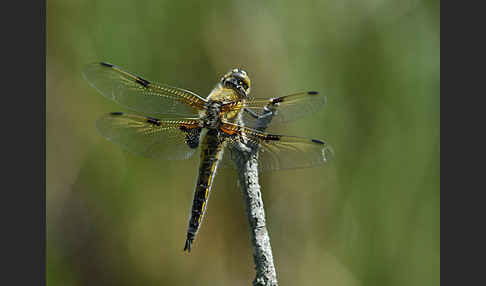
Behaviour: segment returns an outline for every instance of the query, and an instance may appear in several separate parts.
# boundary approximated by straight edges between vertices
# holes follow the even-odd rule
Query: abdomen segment
[[[201,155],[199,173],[196,183],[190,218],[187,233],[187,238],[185,243],[184,250],[190,252],[192,244],[201,223],[207,207],[207,203],[218,164],[223,152],[223,145],[217,130],[209,130],[205,136],[201,145]]]

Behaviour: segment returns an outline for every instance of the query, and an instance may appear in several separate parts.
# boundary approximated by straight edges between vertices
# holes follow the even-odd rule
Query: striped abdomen
[[[221,159],[223,152],[223,145],[217,130],[212,130],[210,129],[204,136],[201,146],[201,156],[200,161],[199,174],[197,179],[191,211],[191,216],[189,222],[187,233],[187,237],[184,249],[190,252],[192,243],[204,216],[206,209],[210,191],[219,160]]]

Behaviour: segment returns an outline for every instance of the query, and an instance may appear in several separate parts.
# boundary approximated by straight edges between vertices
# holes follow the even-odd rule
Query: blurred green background
[[[103,97],[81,77],[83,65],[97,61],[108,61],[147,78],[207,95],[217,81],[228,69],[238,66],[247,70],[252,80],[252,96],[273,97],[305,90],[317,90],[328,95],[328,103],[322,111],[274,130],[280,133],[328,140],[337,155],[328,167],[264,173],[260,179],[278,278],[281,285],[440,285],[440,1],[337,0],[333,1],[220,1],[100,0],[96,1],[48,0],[47,6],[46,134],[47,174],[47,285],[249,285],[254,277],[254,267],[245,211],[235,173],[226,170],[218,172],[205,219],[190,256],[182,252],[198,161],[159,161],[140,158],[126,152],[97,133],[94,122],[102,113],[126,110]]]

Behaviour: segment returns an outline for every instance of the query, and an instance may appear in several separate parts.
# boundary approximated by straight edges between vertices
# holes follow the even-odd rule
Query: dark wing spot
[[[308,94],[311,95],[315,95],[319,94],[319,92],[315,91],[309,91]]]
[[[321,144],[323,145],[326,144],[322,141],[315,139],[310,140],[315,143]]]
[[[115,65],[105,62],[100,62],[100,65],[107,67],[112,67]]]
[[[148,117],[147,122],[157,126],[161,126],[161,122],[157,119],[153,118],[149,118]]]
[[[194,149],[198,147],[200,138],[201,128],[193,128],[188,131],[186,137],[186,143],[190,148]]]
[[[123,112],[111,112],[110,115],[114,116],[118,116],[123,115]]]
[[[264,139],[266,140],[273,141],[278,141],[282,138],[281,137],[280,135],[274,135],[268,134],[270,135],[266,135]]]
[[[188,128],[185,126],[180,126],[179,129],[184,132],[186,133],[186,137],[185,141],[188,146],[192,149],[194,149],[198,147],[199,143],[201,128]]]
[[[147,87],[150,83],[150,82],[142,78],[138,77],[136,78],[136,82],[140,84],[145,87]]]
[[[279,103],[284,101],[284,97],[279,97],[277,98],[273,98],[271,101],[271,103]]]

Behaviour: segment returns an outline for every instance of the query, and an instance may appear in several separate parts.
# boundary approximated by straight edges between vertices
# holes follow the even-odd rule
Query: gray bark
[[[259,181],[258,154],[258,146],[253,144],[246,144],[241,141],[232,151],[232,157],[236,165],[239,178],[239,182],[243,196],[244,201],[249,223],[250,236],[253,247],[253,254],[256,272],[256,276],[253,282],[255,286],[270,286],[278,285],[271,246],[270,239],[266,225],[265,214]],[[272,118],[272,113],[269,109],[266,116],[262,116],[258,121],[257,129],[261,131],[265,130]],[[240,118],[239,123],[243,123]]]

